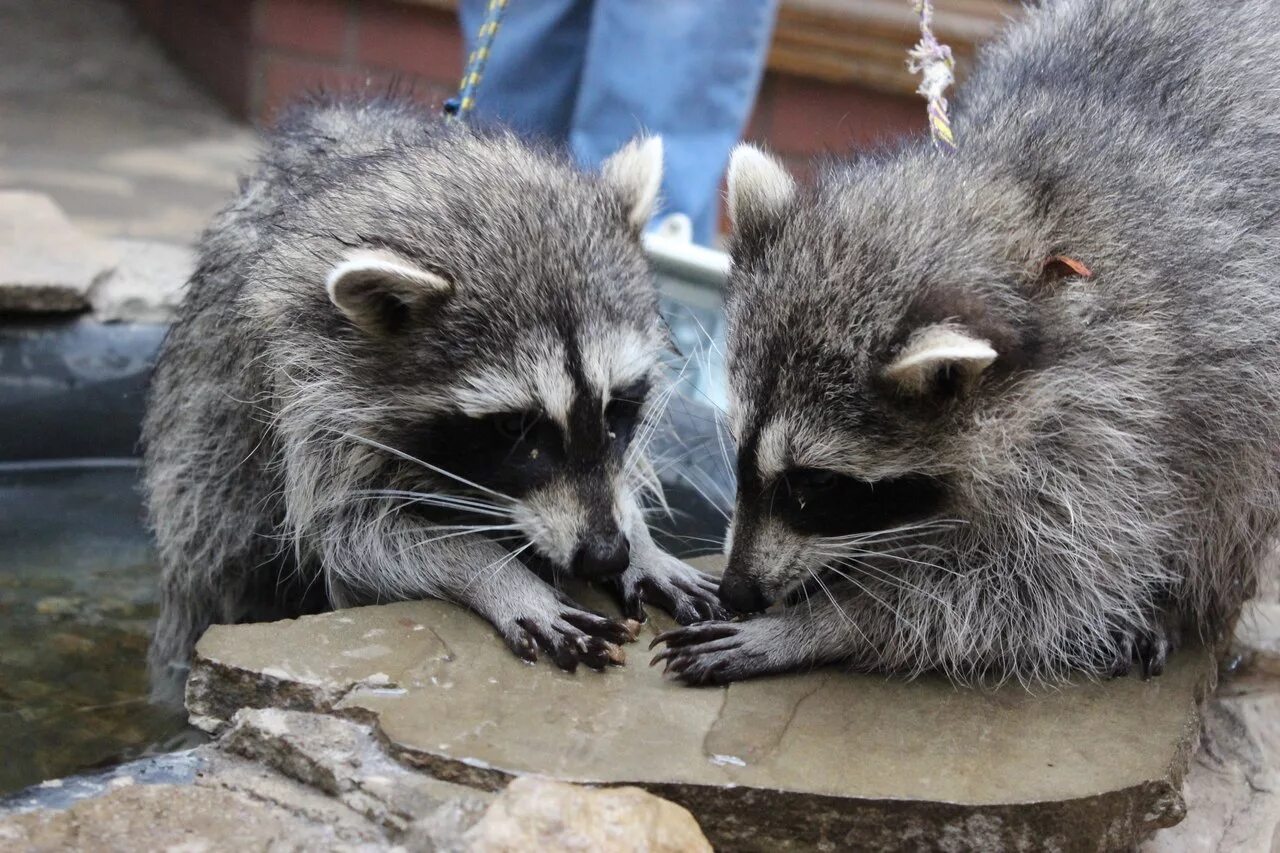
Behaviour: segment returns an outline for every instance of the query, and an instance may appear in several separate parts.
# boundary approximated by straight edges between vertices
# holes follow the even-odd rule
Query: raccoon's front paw
[[[558,607],[548,611],[533,611],[516,616],[499,628],[511,649],[521,658],[532,663],[537,661],[539,649],[546,654],[562,669],[573,672],[580,662],[598,671],[609,665],[618,666],[625,664],[625,654],[620,645],[634,640],[639,626],[622,622],[577,606],[567,598],[561,598]]]
[[[662,553],[655,553],[643,562],[634,562],[615,582],[624,615],[628,618],[643,622],[646,618],[644,605],[649,604],[666,611],[682,626],[704,621],[727,619],[728,614],[719,602],[717,579],[693,568],[675,557]]]
[[[656,636],[650,648],[664,642],[667,647],[651,659],[650,666],[665,660],[663,673],[693,686],[720,685],[757,676],[780,672],[802,666],[803,662],[790,655],[782,638],[781,623],[777,617],[764,616],[742,622],[709,622],[671,630]]]
[[[1181,642],[1181,630],[1172,619],[1161,619],[1156,624],[1114,633],[1114,654],[1108,665],[1110,677],[1124,677],[1129,674],[1135,662],[1139,665],[1144,681],[1163,673],[1169,655],[1176,651]]]

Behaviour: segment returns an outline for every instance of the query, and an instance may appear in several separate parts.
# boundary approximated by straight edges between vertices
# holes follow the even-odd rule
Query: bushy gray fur
[[[634,218],[635,188],[589,174],[502,131],[482,132],[425,118],[418,107],[392,100],[322,102],[293,110],[273,137],[257,172],[204,236],[188,294],[158,360],[145,426],[145,489],[163,572],[161,617],[151,654],[162,692],[178,683],[193,644],[208,624],[274,618],[338,605],[430,596],[460,602],[489,619],[517,652],[532,659],[539,645],[562,665],[604,663],[600,639],[619,640],[619,623],[583,611],[515,558],[510,538],[557,525],[555,498],[540,510],[468,487],[414,462],[398,442],[420,422],[459,410],[457,378],[499,368],[519,374],[528,353],[582,348],[615,334],[641,343],[636,371],[657,381],[665,335]],[[623,467],[580,473],[612,484],[601,506],[630,537],[631,564],[621,581],[633,611],[642,593],[688,621],[709,615],[715,585],[652,545],[636,497],[653,472],[643,462],[644,427]],[[406,334],[370,334],[337,309],[326,293],[325,279],[353,248],[385,251],[451,283],[453,293],[413,311]],[[498,535],[438,528],[406,509],[414,504],[475,511],[502,529]],[[558,571],[566,555],[542,554]],[[534,386],[547,377],[520,376]]]
[[[1280,90],[1280,4],[1273,0],[1061,0],[1033,8],[988,49],[958,99],[954,120],[959,152],[947,157],[922,140],[893,155],[861,158],[829,170],[812,190],[796,188],[776,171],[730,176],[736,222],[728,353],[738,447],[758,454],[762,434],[788,467],[821,467],[871,482],[915,472],[947,482],[946,504],[931,518],[890,534],[838,539],[804,536],[762,521],[746,543],[735,525],[728,576],[775,596],[802,595],[796,606],[742,623],[678,630],[663,655],[677,676],[693,683],[729,680],[843,659],[861,668],[913,673],[937,669],[959,680],[1058,680],[1072,673],[1125,673],[1134,657],[1154,674],[1181,627],[1211,640],[1227,629],[1252,590],[1280,511]],[[992,344],[998,355],[966,394],[924,401],[891,386],[885,373],[912,332],[927,323],[948,323]],[[1055,254],[1084,262],[1092,278],[1044,262]],[[759,476],[758,456],[743,452],[739,477]]]

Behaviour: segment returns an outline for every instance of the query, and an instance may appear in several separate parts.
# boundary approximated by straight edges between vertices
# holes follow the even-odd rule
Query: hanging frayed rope
[[[446,101],[444,105],[444,111],[449,118],[463,118],[475,106],[475,94],[483,75],[484,68],[489,56],[493,41],[498,31],[509,0],[489,0],[484,19],[477,33],[475,48],[469,55],[457,96]]]
[[[953,153],[957,148],[949,117],[949,104],[943,92],[954,83],[954,60],[950,47],[938,41],[932,32],[933,6],[932,0],[915,0],[915,9],[920,19],[921,40],[909,53],[908,67],[911,72],[922,74],[922,82],[916,91],[927,99],[930,131],[935,146],[945,153]]]

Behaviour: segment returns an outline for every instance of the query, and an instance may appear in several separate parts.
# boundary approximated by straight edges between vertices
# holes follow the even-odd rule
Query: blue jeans
[[[564,142],[583,165],[595,166],[641,131],[663,136],[666,156],[661,214],[683,212],[693,221],[695,241],[711,245],[717,231],[719,188],[730,150],[739,141],[758,90],[775,17],[777,0],[511,0],[477,93],[473,115],[482,120],[495,118],[521,132]],[[470,51],[487,4],[484,0],[461,0],[460,21]]]

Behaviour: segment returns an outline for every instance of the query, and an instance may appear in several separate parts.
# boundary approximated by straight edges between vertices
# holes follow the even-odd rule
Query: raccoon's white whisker
[[[869,563],[853,560],[851,561],[836,561],[839,565],[853,570],[873,573],[872,577],[890,585],[916,592],[937,602],[943,609],[948,611],[952,610],[952,604],[919,585],[912,583],[905,578],[895,576],[888,572]],[[842,577],[848,579],[848,575],[833,566],[829,563],[825,568]]]
[[[682,471],[678,471],[677,475],[683,479],[720,515],[724,518],[726,522],[731,520],[729,514],[722,508],[687,474]]]
[[[719,348],[713,336],[707,330],[695,313],[691,311],[688,316],[697,325],[698,329],[702,334],[710,350],[715,352],[723,357],[723,353]]]
[[[487,526],[467,527],[444,534],[416,541],[409,544],[400,549],[395,555],[399,557],[413,550],[427,546],[433,543],[458,537],[482,534],[489,531],[519,529],[516,525],[497,525],[495,526]],[[432,531],[439,530],[445,528],[431,527]]]
[[[876,551],[849,548],[829,551],[823,550],[815,551],[820,555],[833,558],[883,558],[903,563],[920,566],[936,570],[958,577],[963,576],[959,572],[938,564],[902,555],[894,552],[905,550],[910,554],[910,547],[905,548]]]
[[[915,621],[908,618],[897,608],[878,596],[866,585],[851,576],[836,571],[848,582],[889,611],[894,614],[898,624],[906,627],[915,632],[920,641],[924,641],[923,634]],[[826,590],[826,586],[815,571],[810,568],[810,572],[821,586]],[[841,609],[841,613],[848,617],[848,613]]]
[[[406,497],[398,503],[388,507],[389,511],[396,511],[410,505],[424,505],[467,512],[491,517],[504,519],[511,517],[509,512],[489,510],[458,503],[432,496],[423,495]],[[357,496],[369,501],[380,501],[391,496],[371,495]]]
[[[454,501],[460,504],[464,503],[478,508],[496,510],[506,510],[503,506],[472,496],[449,493],[427,493],[409,489],[369,489],[356,491],[355,494],[362,496],[387,497],[439,498]]]
[[[649,404],[638,434],[634,437],[625,457],[623,467],[624,471],[631,471],[638,460],[644,456],[665,414],[666,408],[676,390],[676,380],[666,385],[658,396]]]
[[[506,516],[510,515],[509,508],[448,493],[426,493],[409,490],[378,489],[355,492],[355,496],[375,500],[381,498],[404,498],[410,503],[428,503],[440,507],[463,509],[483,514]]]
[[[695,542],[702,542],[722,547],[724,543],[724,539],[720,539],[687,535],[682,535],[667,533],[674,538],[678,538],[682,541]]]
[[[481,574],[487,571],[482,586],[494,578],[504,568],[526,550],[532,546],[533,542],[529,542],[521,547],[510,552],[478,570],[464,588],[463,593],[467,591],[476,580],[480,578]]]
[[[820,537],[823,542],[873,542],[888,534],[909,533],[915,533],[927,531],[944,530],[954,526],[968,523],[959,519],[931,519],[923,522],[909,524],[862,533],[840,536]]]
[[[341,436],[391,454],[406,461],[413,463],[441,475],[510,503],[516,503],[515,499],[502,493],[469,480],[383,443],[366,437],[334,428],[329,429]]]
[[[811,568],[807,568],[808,573],[818,585],[830,602],[833,608],[843,621],[855,630],[865,641],[869,640],[866,635],[835,597],[831,591],[818,575]]]

